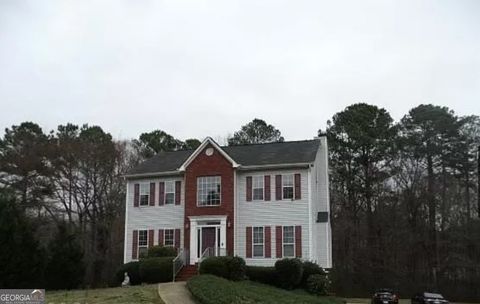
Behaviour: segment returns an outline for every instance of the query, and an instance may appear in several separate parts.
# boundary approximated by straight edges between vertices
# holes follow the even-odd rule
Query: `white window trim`
[[[252,258],[257,259],[265,258],[265,227],[263,226],[255,226],[253,227],[252,228]],[[255,251],[254,249],[256,244],[258,245],[260,243],[255,243],[255,236],[254,238],[255,232],[255,228],[262,228],[263,240],[264,241],[260,244],[263,246],[262,256],[256,256],[254,255]]]
[[[294,173],[290,173],[288,174],[282,174],[282,200],[294,200],[295,198],[295,175]],[[284,195],[284,188],[291,187],[289,186],[284,186],[285,176],[291,176],[292,178],[292,198],[285,198]]]
[[[208,175],[204,176],[197,176],[197,182],[196,180],[197,186],[196,184],[197,189],[196,194],[196,203],[197,207],[217,207],[222,205],[222,182],[221,175]],[[205,204],[201,204],[199,200],[199,178],[207,178],[210,177],[218,177],[219,179],[220,188],[219,195],[219,203],[217,204],[211,205]]]
[[[175,229],[173,228],[166,228],[164,229],[163,230],[163,242],[162,246],[175,247]],[[172,240],[172,245],[166,245],[166,231],[169,230],[173,231],[172,236],[173,237]]]
[[[164,205],[175,205],[176,195],[176,180],[165,180],[164,183],[164,192],[163,196]],[[167,183],[173,183],[173,198],[173,202],[171,203],[167,203],[167,193],[172,193],[172,192],[167,192]]]
[[[265,201],[265,179],[264,175],[256,175],[252,176],[252,187],[251,191],[252,201]],[[254,189],[261,189],[259,188],[255,188],[254,185],[254,179],[256,178],[261,178],[263,187],[262,186],[263,192],[262,199],[255,199],[254,193]]]
[[[138,197],[139,203],[139,207],[148,207],[150,204],[150,182],[142,182],[140,183],[139,184],[139,199]],[[147,202],[146,204],[142,204],[142,199],[141,201],[142,193],[142,185],[146,186],[147,190],[147,194],[142,194],[147,196]]]
[[[137,259],[141,258],[140,257],[140,248],[146,248],[148,252],[149,244],[149,242],[148,229],[141,229],[143,230],[138,230],[137,241]],[[146,245],[140,245],[140,232],[142,232],[145,231],[146,233]]]
[[[295,226],[293,225],[285,225],[287,226],[282,226],[282,258],[295,258],[296,256],[296,247],[295,230]],[[286,227],[292,227],[293,229],[293,243],[286,243],[284,241],[285,232],[284,229]],[[293,244],[293,256],[285,256],[284,250],[284,246],[287,245],[291,245]]]

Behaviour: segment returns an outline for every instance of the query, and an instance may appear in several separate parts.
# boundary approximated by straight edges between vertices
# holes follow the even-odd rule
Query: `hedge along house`
[[[162,152],[140,164],[126,175],[127,183],[124,262],[136,260],[150,247],[156,245],[174,246],[184,253],[186,264],[195,265],[205,254],[216,255],[236,255],[245,259],[248,265],[272,266],[278,258],[295,257],[313,261],[325,268],[332,267],[330,213],[328,185],[327,141],[325,136],[311,140],[221,147],[210,138],[206,138],[196,150],[168,152]]]

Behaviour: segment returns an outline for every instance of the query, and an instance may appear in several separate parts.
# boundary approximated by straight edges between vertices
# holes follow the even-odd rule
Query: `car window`
[[[427,298],[439,299],[443,299],[443,296],[441,294],[431,293],[424,293],[424,296]]]

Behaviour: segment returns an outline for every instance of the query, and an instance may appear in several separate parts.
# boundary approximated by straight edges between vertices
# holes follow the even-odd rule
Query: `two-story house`
[[[208,247],[216,255],[236,255],[245,259],[248,265],[272,266],[278,258],[297,257],[315,262],[325,268],[332,268],[330,214],[328,180],[327,143],[325,136],[312,140],[220,147],[212,138],[206,138],[196,150],[168,152],[162,152],[140,164],[126,175],[127,185],[124,261],[136,260],[151,246],[160,244],[175,247],[187,254],[187,264],[195,265]]]

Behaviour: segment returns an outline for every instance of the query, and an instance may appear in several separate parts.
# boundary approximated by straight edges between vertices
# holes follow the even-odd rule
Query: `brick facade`
[[[188,166],[185,171],[185,223],[190,224],[188,216],[222,215],[226,215],[228,224],[226,234],[226,247],[228,254],[233,254],[234,234],[234,169],[231,162],[228,160],[218,151],[210,145],[207,145]],[[218,206],[197,206],[197,177],[201,176],[221,176],[221,204]],[[190,229],[185,229],[184,246],[190,250]],[[206,155],[205,150],[212,147],[214,150],[213,154],[209,156]]]

